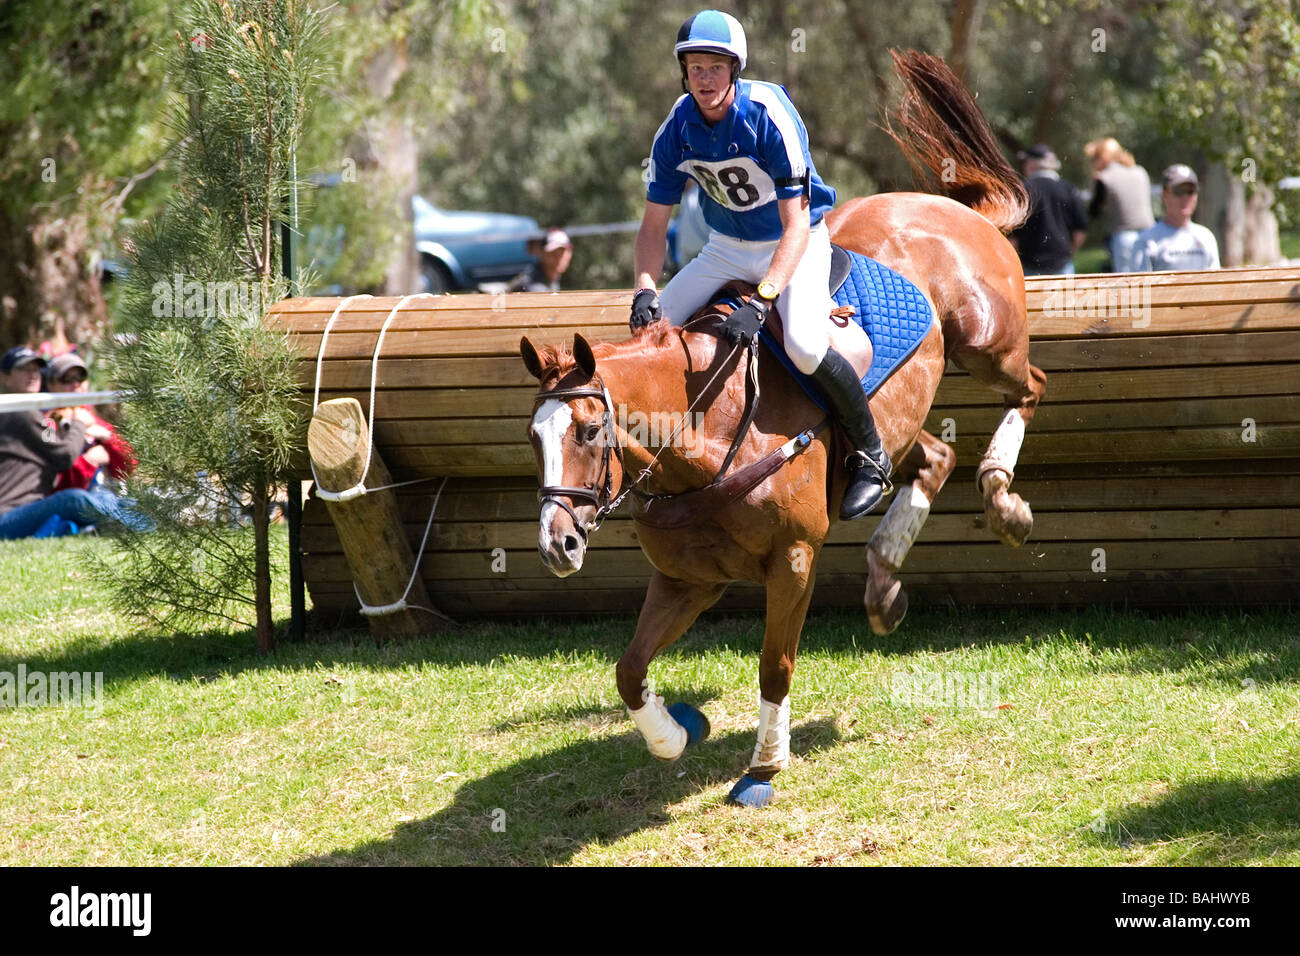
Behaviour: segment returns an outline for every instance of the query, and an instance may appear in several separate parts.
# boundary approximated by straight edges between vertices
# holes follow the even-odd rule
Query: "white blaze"
[[[557,399],[551,399],[542,403],[534,415],[532,427],[540,442],[543,466],[542,482],[544,487],[560,486],[563,482],[564,460],[562,450],[563,439],[572,423],[572,411],[567,404]],[[558,506],[552,502],[545,502],[540,514],[539,546],[544,550],[549,547],[550,537],[549,526]]]

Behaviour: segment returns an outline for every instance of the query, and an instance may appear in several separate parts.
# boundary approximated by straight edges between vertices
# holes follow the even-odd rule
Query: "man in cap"
[[[540,260],[507,284],[506,292],[558,292],[560,288],[560,279],[572,260],[572,245],[568,235],[558,227],[551,227],[542,240],[531,240],[526,250]]]
[[[1162,175],[1162,200],[1165,211],[1164,217],[1152,227],[1140,233],[1135,248],[1135,269],[1139,271],[1163,271],[1178,270],[1198,271],[1220,269],[1219,252],[1214,234],[1206,227],[1191,221],[1198,202],[1198,179],[1194,171],[1186,164],[1175,164],[1167,168]]]
[[[63,409],[56,415],[33,409],[13,411],[0,408],[0,540],[32,537],[54,517],[86,527],[109,517],[140,528],[140,520],[120,507],[112,496],[100,496],[82,489],[69,489],[53,493],[55,476],[73,465],[90,440],[103,441],[112,437],[83,406]],[[40,392],[41,373],[47,363],[39,354],[24,345],[9,350],[0,361],[0,390],[9,394],[34,394]]]
[[[1030,204],[1030,212],[1024,223],[1010,234],[1010,239],[1017,250],[1026,276],[1074,274],[1073,257],[1086,238],[1087,218],[1082,199],[1075,188],[1059,176],[1060,161],[1048,145],[1037,144],[1019,154]]]
[[[726,318],[721,333],[732,343],[753,340],[774,304],[780,309],[786,351],[794,365],[817,382],[854,449],[844,465],[850,476],[839,516],[848,521],[869,513],[884,495],[893,466],[881,444],[858,374],[831,342],[829,275],[832,251],[824,216],[835,204],[836,192],[821,180],[812,162],[806,127],[785,90],[780,85],[740,79],[747,60],[747,44],[742,25],[730,14],[707,9],[683,22],[673,47],[681,70],[683,92],[655,135],[646,172],[646,204],[634,251],[635,290],[629,324],[634,331],[664,316],[677,325],[684,324],[725,282],[740,279],[757,285],[757,295]],[[669,220],[690,178],[700,186],[700,202],[711,233],[703,249],[657,293],[657,280],[664,263]],[[861,352],[870,348],[859,327],[850,322],[843,335],[861,335]]]

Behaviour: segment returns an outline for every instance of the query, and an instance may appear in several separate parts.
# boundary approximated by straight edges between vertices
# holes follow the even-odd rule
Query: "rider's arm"
[[[658,277],[662,274],[667,245],[667,232],[673,206],[647,201],[641,224],[636,237],[634,253],[635,289],[656,289]]]
[[[805,194],[787,199],[778,199],[778,207],[783,229],[782,235],[764,278],[775,286],[778,293],[784,289],[796,270],[807,248],[810,230],[810,214],[809,199]]]

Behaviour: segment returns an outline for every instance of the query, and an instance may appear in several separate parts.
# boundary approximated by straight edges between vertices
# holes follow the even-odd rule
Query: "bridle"
[[[612,400],[602,378],[596,376],[600,388],[576,387],[539,393],[534,399],[534,412],[544,403],[553,399],[568,401],[581,398],[598,398],[604,406],[601,421],[603,450],[600,468],[595,485],[580,487],[557,485],[539,487],[538,499],[543,505],[549,502],[566,511],[570,516],[585,545],[589,534],[599,529],[605,518],[617,508],[626,496],[626,490],[614,498],[611,462],[611,445],[615,448],[621,470],[623,466],[622,448],[617,440],[614,421]],[[560,498],[567,496],[570,500],[585,499],[595,505],[596,511],[590,522],[584,523],[577,515],[572,505]]]

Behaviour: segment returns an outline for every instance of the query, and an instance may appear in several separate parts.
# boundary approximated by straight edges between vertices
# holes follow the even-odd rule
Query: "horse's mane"
[[[661,350],[673,340],[681,337],[681,330],[673,327],[670,321],[662,320],[651,324],[631,338],[619,343],[605,342],[592,342],[592,351],[598,361],[639,349],[647,353]],[[561,345],[547,345],[538,349],[538,355],[541,365],[540,383],[544,389],[569,372],[576,368],[576,361],[570,348]]]

